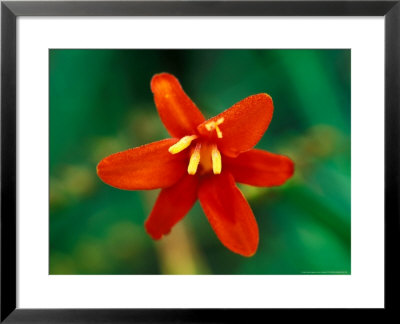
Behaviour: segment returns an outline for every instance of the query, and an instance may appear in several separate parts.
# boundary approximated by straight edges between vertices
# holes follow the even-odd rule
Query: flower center
[[[191,175],[196,174],[198,169],[199,165],[201,166],[201,173],[206,173],[211,171],[212,168],[214,174],[220,174],[222,169],[222,162],[221,155],[217,147],[217,145],[199,141],[197,142],[192,150],[187,171]],[[184,150],[190,146],[194,140],[198,139],[198,136],[194,135],[185,136],[179,140],[176,144],[173,145],[168,149],[171,154],[176,154]]]

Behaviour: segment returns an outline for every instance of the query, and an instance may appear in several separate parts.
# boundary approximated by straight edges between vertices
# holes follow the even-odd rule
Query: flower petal
[[[212,137],[217,144],[220,151],[227,156],[234,157],[241,153],[249,150],[255,146],[261,138],[268,127],[273,115],[273,104],[272,99],[269,95],[262,93],[245,98],[220,114],[204,122],[198,126],[198,130],[201,135]],[[211,130],[206,126],[213,122],[217,123],[222,136],[218,137],[217,131]]]
[[[193,206],[197,199],[198,177],[195,176],[185,175],[174,185],[166,189],[162,189],[159,195],[151,213],[146,222],[145,227],[150,236],[154,239],[160,239],[163,235],[168,234],[173,226],[182,219]]]
[[[173,75],[166,73],[154,75],[151,81],[151,89],[154,95],[154,100],[161,119],[171,136],[176,137],[182,137],[186,135],[190,135],[197,134],[197,126],[205,120],[205,119],[201,112],[183,90],[178,80]]]
[[[161,188],[168,187],[176,183],[183,175],[186,171],[187,161],[188,157],[187,152],[183,152],[176,154],[172,154],[168,152],[168,148],[178,142],[178,139],[166,139],[161,141],[155,142],[114,154],[103,159],[97,166],[97,174],[105,183],[120,189],[131,190],[140,190]]]
[[[219,239],[226,247],[236,253],[246,256],[252,256],[257,250],[259,240],[258,227],[256,220],[250,207],[245,198],[235,184],[233,176],[227,172],[223,172],[219,175],[209,176],[202,181],[199,188],[198,196],[202,207],[211,225]]]
[[[254,186],[265,187],[276,186],[281,185],[293,175],[294,171],[294,164],[291,159],[283,155],[274,154],[266,151],[256,149],[252,149],[239,155],[237,158],[224,158],[223,163],[224,168],[231,173],[236,181],[242,183]]]

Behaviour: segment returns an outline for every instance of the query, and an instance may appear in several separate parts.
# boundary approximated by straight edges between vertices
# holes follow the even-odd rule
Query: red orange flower
[[[253,148],[261,138],[268,127],[273,115],[273,103],[271,97],[266,94],[253,95],[244,99],[215,117],[206,120],[200,111],[183,90],[178,80],[172,74],[162,73],[154,76],[151,81],[151,88],[157,109],[163,123],[172,137],[111,155],[103,159],[97,166],[98,176],[106,183],[119,189],[134,190],[162,189],[150,215],[145,223],[145,228],[153,239],[159,239],[170,232],[171,228],[185,216],[198,199],[211,225],[222,244],[234,252],[246,256],[252,256],[257,250],[259,239],[258,226],[252,211],[244,196],[236,186],[235,182],[265,187],[282,185],[294,173],[294,164],[288,157],[271,153]]]

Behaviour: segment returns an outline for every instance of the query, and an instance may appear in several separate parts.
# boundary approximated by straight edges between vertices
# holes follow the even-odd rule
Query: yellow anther
[[[222,117],[215,121],[211,121],[204,125],[208,131],[216,130],[217,136],[218,138],[222,138],[223,136],[221,131],[219,127],[218,126],[224,122],[224,117]]]
[[[195,148],[190,158],[189,164],[187,170],[188,174],[192,175],[196,174],[197,170],[200,160],[200,154],[201,144],[199,143],[197,143]]]
[[[219,118],[216,122],[216,124],[217,126],[223,123],[224,121],[224,117]]]
[[[212,157],[212,161],[213,173],[216,174],[220,174],[221,172],[222,166],[221,159],[221,155],[216,145],[213,145],[211,153]]]
[[[192,135],[190,136],[185,136],[182,138],[175,144],[170,147],[169,147],[168,151],[172,154],[176,154],[187,148],[191,143],[193,140],[197,138],[197,136],[196,135]]]

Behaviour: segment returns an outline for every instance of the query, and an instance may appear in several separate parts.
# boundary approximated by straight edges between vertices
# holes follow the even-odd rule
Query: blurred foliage
[[[350,50],[72,50],[50,50],[50,274],[289,274],[328,273],[350,274]],[[149,85],[152,75],[166,71],[177,76],[188,94],[207,117],[213,116],[249,95],[266,92],[272,96],[275,108],[274,116],[269,128],[257,147],[291,157],[296,162],[295,176],[282,187],[261,188],[239,185],[251,205],[258,222],[260,231],[260,244],[257,253],[252,258],[244,258],[229,251],[218,241],[198,203],[168,236],[159,241],[153,241],[146,233],[143,225],[157,196],[158,191],[122,191],[106,185],[96,176],[96,165],[106,155],[168,137],[155,109]]]

